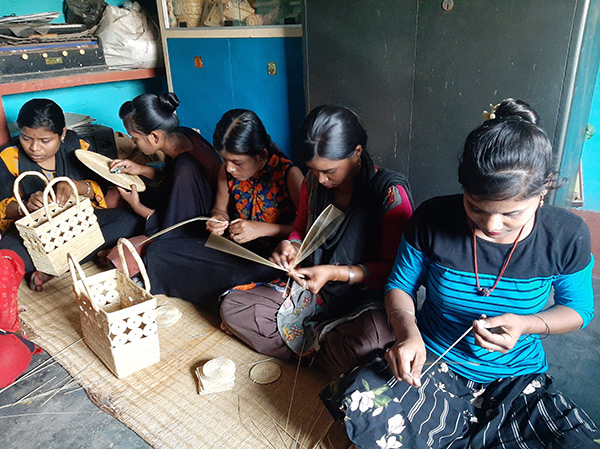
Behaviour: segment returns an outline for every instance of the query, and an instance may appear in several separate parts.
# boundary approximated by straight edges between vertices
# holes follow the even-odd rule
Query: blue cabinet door
[[[235,107],[251,109],[260,117],[273,140],[286,154],[293,156],[298,141],[299,131],[305,112],[304,90],[303,85],[302,38],[257,38],[235,39],[231,38],[230,42],[232,79],[233,85],[233,100]]]
[[[294,149],[297,145],[300,127],[305,116],[304,83],[301,38],[168,38],[167,42],[173,87],[181,102],[178,113],[182,125],[200,129],[204,137],[211,141],[216,123],[227,110],[234,108],[250,109],[257,113],[274,142],[287,154],[297,160]],[[269,72],[269,67],[276,67],[276,73]],[[196,66],[200,61],[200,57],[202,67]]]
[[[174,91],[180,100],[180,106],[177,112],[182,125],[199,129],[204,137],[211,142],[216,123],[220,119],[224,112],[234,107],[229,46],[229,39],[213,38],[208,39],[200,38],[168,38],[167,42],[173,87]],[[201,58],[202,67],[196,67],[195,58]]]

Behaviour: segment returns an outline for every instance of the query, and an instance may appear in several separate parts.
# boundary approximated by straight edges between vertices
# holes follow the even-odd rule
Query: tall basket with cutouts
[[[160,361],[160,352],[156,312],[156,300],[150,293],[150,282],[145,268],[132,243],[122,237],[118,243],[118,250],[124,272],[114,269],[87,277],[76,259],[68,255],[74,291],[79,307],[83,337],[86,343],[116,377],[123,378]],[[144,283],[143,289],[129,278],[129,274],[124,255],[124,248],[131,252],[139,266]]]
[[[26,171],[18,176],[13,185],[13,192],[16,200],[25,215],[14,223],[37,270],[51,275],[58,276],[68,271],[67,254],[71,254],[78,261],[83,259],[104,243],[105,241],[89,198],[80,199],[74,182],[69,177],[58,177],[49,182],[44,175],[35,171]],[[46,184],[43,194],[43,207],[33,212],[28,211],[21,198],[19,190],[19,184],[26,176],[36,176],[42,179]],[[63,206],[57,203],[53,186],[60,182],[67,182],[75,192]],[[51,195],[52,201],[48,201]]]

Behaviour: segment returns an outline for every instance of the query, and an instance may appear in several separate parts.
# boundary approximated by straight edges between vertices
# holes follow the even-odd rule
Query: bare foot
[[[220,325],[220,329],[223,331],[228,335],[233,335],[232,333],[226,325],[224,321],[222,321]]]
[[[23,312],[27,312],[27,307],[23,305],[19,305],[18,307],[18,311],[19,313]]]
[[[47,282],[55,276],[53,276],[39,271],[35,271],[31,273],[28,284],[29,288],[34,291],[39,292],[43,291],[43,284]]]

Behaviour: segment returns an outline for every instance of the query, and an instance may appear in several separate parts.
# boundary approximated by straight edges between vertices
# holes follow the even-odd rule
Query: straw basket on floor
[[[84,340],[91,349],[97,355],[116,377],[123,378],[132,373],[159,362],[160,353],[156,315],[156,300],[150,293],[150,282],[144,266],[132,243],[123,238],[118,241],[118,250],[125,273],[115,269],[86,277],[77,260],[69,254],[69,262],[75,294],[78,302]],[[145,284],[144,290],[129,278],[129,274],[123,251],[126,246],[137,262]]]
[[[97,221],[91,202],[88,197],[80,200],[75,183],[69,177],[58,177],[49,182],[40,172],[28,171],[21,174],[15,181],[13,187],[13,192],[18,204],[25,216],[15,222],[16,227],[31,258],[37,270],[55,276],[65,273],[68,269],[67,254],[72,254],[78,261],[83,259],[104,243],[104,238]],[[21,198],[19,191],[19,184],[25,176],[38,176],[47,184],[43,192],[43,207],[32,213],[28,211]],[[68,182],[74,193],[63,206],[58,205],[53,187],[57,182]],[[50,204],[48,196],[53,196]]]

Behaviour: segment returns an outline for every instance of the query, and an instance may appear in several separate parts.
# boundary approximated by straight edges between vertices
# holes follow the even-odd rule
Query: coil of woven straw
[[[224,357],[220,357],[210,360],[203,365],[202,372],[203,376],[207,379],[214,380],[225,378],[230,378],[235,375],[236,368],[235,363],[231,360]]]
[[[115,336],[112,340],[112,347],[116,347],[125,345],[127,343],[128,339],[128,338],[125,334],[121,333],[122,334],[115,335]]]
[[[114,335],[122,334],[127,328],[127,324],[122,320],[117,320],[119,321],[112,322],[110,325],[110,332]]]
[[[50,229],[48,233],[51,237],[55,239],[60,236],[61,232],[57,227],[54,227]]]
[[[177,323],[182,316],[182,312],[178,308],[173,305],[167,304],[157,309],[156,318],[158,325],[163,328],[169,327]]]
[[[127,333],[129,341],[133,342],[138,341],[144,336],[144,334],[143,330],[139,328],[134,328],[136,329],[132,329],[128,334]]]
[[[142,323],[142,318],[138,315],[132,315],[127,321],[127,326],[128,328],[133,329],[139,328]]]
[[[144,326],[143,332],[144,336],[150,336],[156,333],[158,329],[158,327],[156,323],[151,323]]]
[[[268,361],[267,362],[263,362],[256,365],[251,368],[249,374],[250,378],[255,382],[259,384],[269,384],[279,379],[281,375],[281,370],[278,364]]]

